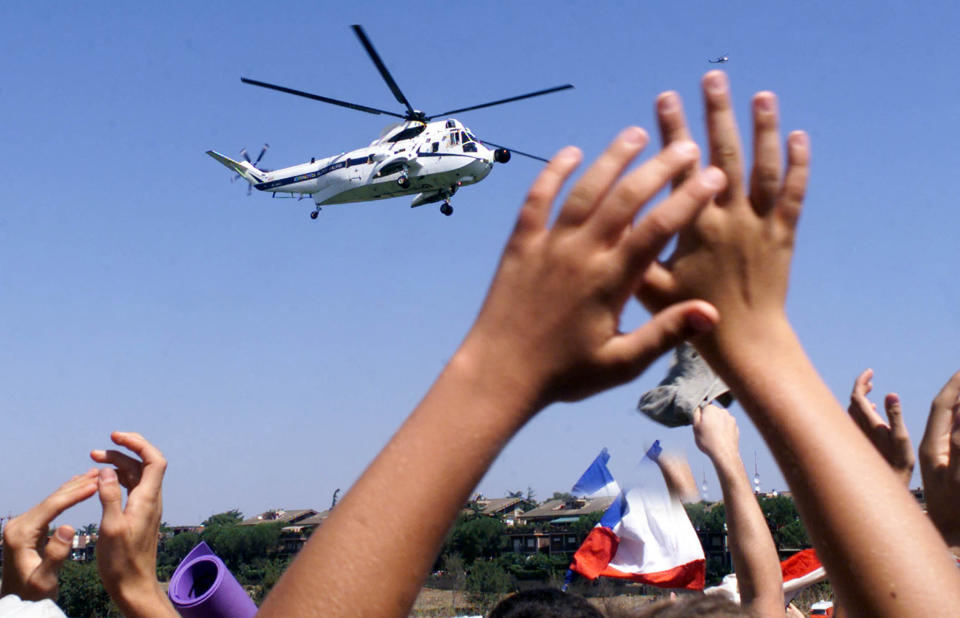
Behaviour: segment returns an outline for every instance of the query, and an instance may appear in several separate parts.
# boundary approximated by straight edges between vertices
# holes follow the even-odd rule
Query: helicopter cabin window
[[[432,145],[432,152],[438,152],[439,146],[439,142],[433,142]]]
[[[456,124],[454,120],[447,120],[445,126],[445,128],[456,128]]]
[[[449,138],[451,146],[456,145],[460,143],[460,136],[459,132],[454,132],[449,135]]]
[[[375,175],[375,177],[382,177],[397,173],[403,171],[404,163],[401,161],[396,161],[383,166]]]
[[[420,134],[426,129],[426,125],[416,125],[405,129],[389,139],[389,142],[393,143],[414,138]]]

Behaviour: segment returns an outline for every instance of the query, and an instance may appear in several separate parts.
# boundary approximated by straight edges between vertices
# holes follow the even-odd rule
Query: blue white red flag
[[[570,569],[591,580],[601,576],[627,579],[665,588],[703,589],[705,580],[705,557],[698,537],[680,501],[670,496],[665,486],[652,487],[637,487],[621,492],[575,554]],[[641,461],[641,465],[654,464],[661,449],[657,440]]]
[[[574,495],[588,498],[611,497],[619,495],[621,490],[606,465],[610,458],[608,451],[604,448],[576,483],[571,491]]]

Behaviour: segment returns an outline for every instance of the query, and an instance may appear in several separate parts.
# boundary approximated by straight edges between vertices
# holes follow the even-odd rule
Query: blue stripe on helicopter
[[[368,163],[370,158],[364,156],[363,158],[351,159],[345,161],[341,161],[315,171],[269,182],[255,184],[254,187],[262,191],[269,191],[274,190],[279,187],[306,181],[314,179],[336,170],[346,167]],[[479,160],[483,158],[472,155],[456,153],[437,153],[418,153],[418,157],[440,157],[444,156],[459,157],[464,157]]]

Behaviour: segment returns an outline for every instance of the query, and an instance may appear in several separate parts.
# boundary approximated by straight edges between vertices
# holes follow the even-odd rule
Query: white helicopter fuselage
[[[476,140],[472,133],[457,120],[448,119],[433,122],[407,121],[387,127],[379,138],[366,147],[282,169],[263,171],[246,162],[225,162],[222,154],[210,153],[217,159],[237,171],[257,190],[274,194],[310,195],[317,206],[367,201],[417,194],[412,206],[448,199],[460,186],[477,183],[489,174],[496,159],[495,152]]]

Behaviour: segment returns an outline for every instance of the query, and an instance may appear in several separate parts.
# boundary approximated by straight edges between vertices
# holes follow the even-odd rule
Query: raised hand
[[[872,369],[866,369],[856,379],[852,390],[848,412],[861,429],[902,480],[905,486],[909,487],[915,463],[915,456],[908,432],[904,423],[899,396],[893,392],[885,396],[884,405],[889,424],[884,422],[877,412],[876,407],[867,397],[873,387],[872,380],[874,373]]]
[[[15,594],[26,600],[56,599],[58,592],[58,575],[60,567],[70,554],[75,529],[68,525],[60,525],[52,536],[48,536],[50,523],[67,509],[91,497],[97,490],[97,469],[92,469],[84,474],[73,477],[43,501],[25,513],[10,520],[3,529],[3,559],[1,596]]]
[[[527,385],[542,395],[542,401],[575,400],[631,379],[666,350],[665,344],[710,328],[718,316],[711,306],[699,301],[663,306],[650,322],[627,334],[619,332],[620,315],[631,295],[642,283],[642,275],[673,235],[696,215],[711,197],[725,185],[725,177],[714,167],[693,175],[662,202],[634,223],[638,211],[668,182],[697,159],[698,149],[692,141],[678,140],[623,178],[619,177],[648,142],[647,134],[640,128],[626,128],[574,186],[551,229],[547,225],[552,203],[580,160],[580,152],[574,148],[563,150],[555,157],[532,186],[482,309],[466,343],[500,357],[517,359],[517,371],[531,378]]]
[[[713,304],[720,312],[722,319],[715,332],[718,338],[742,336],[744,325],[748,331],[756,331],[756,320],[771,317],[777,319],[783,315],[795,229],[805,192],[809,163],[809,146],[806,134],[794,131],[787,140],[787,162],[785,171],[782,163],[776,99],[773,93],[762,92],[755,95],[753,101],[753,144],[754,166],[746,188],[743,156],[731,103],[726,75],[720,71],[710,71],[703,80],[711,163],[722,169],[728,180],[727,188],[701,211],[692,225],[680,233],[676,250],[665,264],[655,264],[648,271],[638,296],[652,310],[687,298],[701,298]],[[666,145],[689,137],[689,133],[677,93],[667,92],[658,97],[657,110],[663,140]]]
[[[162,482],[167,463],[160,451],[139,434],[128,432],[113,432],[110,437],[114,443],[130,450],[138,456],[139,460],[117,450],[95,450],[90,453],[92,460],[112,465],[116,467],[101,469],[99,475],[99,493],[103,511],[96,548],[97,565],[105,588],[126,616],[178,616],[159,586],[156,575],[157,546],[162,510]],[[128,490],[127,502],[124,507],[121,485]]]
[[[925,432],[919,446],[919,463],[924,485],[928,515],[956,556],[960,554],[960,371],[952,376],[932,402]]]

